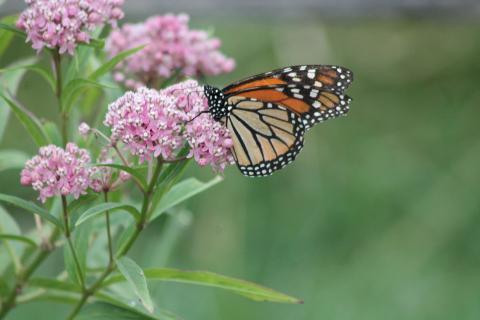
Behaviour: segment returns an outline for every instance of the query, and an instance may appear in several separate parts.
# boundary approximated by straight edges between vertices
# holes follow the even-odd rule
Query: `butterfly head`
[[[204,92],[207,98],[209,107],[208,111],[214,119],[218,121],[229,113],[227,102],[223,93],[220,89],[208,85],[204,85]]]

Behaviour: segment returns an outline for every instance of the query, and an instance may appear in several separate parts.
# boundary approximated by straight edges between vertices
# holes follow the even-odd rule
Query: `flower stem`
[[[53,251],[51,247],[45,246],[41,246],[40,250],[30,264],[17,275],[14,286],[8,296],[2,301],[0,308],[0,319],[3,319],[16,304],[16,300],[18,295],[22,292],[23,288],[30,277],[33,273],[38,267],[49,255]],[[50,237],[50,243],[54,243],[60,234],[59,228],[55,228]]]
[[[136,226],[135,232],[130,237],[126,245],[119,249],[116,255],[117,258],[124,256],[129,250],[133,244],[145,227],[148,215],[147,215],[151,200],[151,196],[157,183],[158,178],[162,170],[163,162],[162,158],[158,158],[153,176],[149,183],[148,188],[144,194],[141,212],[141,216]],[[89,298],[97,292],[101,287],[103,282],[116,268],[114,259],[112,262],[97,280],[91,287],[83,291],[83,293],[79,301],[70,314],[66,319],[71,320],[75,318]]]
[[[80,264],[75,248],[71,240],[71,235],[69,225],[68,213],[66,196],[62,195],[61,197],[62,201],[63,214],[64,226],[64,234],[67,240],[74,262],[79,279],[82,289],[86,288],[85,287],[85,283]]]
[[[109,211],[107,210],[105,213],[106,222],[107,232],[108,241],[109,259],[109,265],[113,263],[113,249],[111,232],[110,219]],[[105,191],[104,194],[104,199],[107,204],[108,201],[108,191]]]
[[[53,58],[54,68],[56,79],[56,91],[55,93],[57,98],[59,110],[61,115],[61,131],[63,143],[65,146],[68,141],[68,113],[63,109],[62,100],[62,90],[63,86],[62,79],[61,56],[58,50],[53,50],[52,53]]]

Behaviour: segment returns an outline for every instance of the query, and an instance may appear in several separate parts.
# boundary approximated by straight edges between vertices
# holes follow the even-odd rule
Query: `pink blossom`
[[[88,135],[90,131],[90,127],[87,123],[83,122],[80,124],[78,129],[81,136],[86,136]]]
[[[65,150],[54,145],[50,145],[40,148],[39,154],[27,161],[25,167],[21,173],[21,183],[24,185],[31,185],[35,191],[39,191],[39,200],[45,202],[47,198],[59,195],[72,195],[76,198],[85,193],[90,183],[91,172],[90,163],[90,156],[87,150],[80,148],[73,143],[68,143]]]
[[[25,0],[28,7],[21,14],[17,22],[17,27],[27,32],[27,41],[31,42],[34,49],[41,51],[44,47],[51,48],[58,48],[61,55],[67,52],[72,55],[78,43],[88,43],[90,40],[89,32],[102,25],[108,22],[115,26],[117,20],[121,19],[124,15],[122,10],[123,0]]]
[[[188,157],[193,157],[198,164],[202,166],[211,165],[214,170],[222,172],[227,165],[235,163],[231,150],[232,142],[228,129],[222,124],[211,117],[208,112],[196,117],[200,112],[208,110],[208,105],[207,100],[203,92],[203,87],[198,86],[197,82],[193,80],[189,80],[172,86],[162,91],[162,92],[175,98],[175,104],[184,114],[183,118],[187,120],[183,136],[190,146],[191,149]],[[193,121],[187,121],[195,118]]]
[[[176,15],[169,14],[162,16],[154,16],[148,19],[144,23],[132,24],[125,24],[121,29],[115,30],[111,33],[107,41],[106,48],[110,58],[123,51],[140,46],[145,45],[143,49],[130,57],[117,66],[117,70],[114,76],[115,80],[131,88],[137,88],[141,86],[154,84],[159,81],[171,77],[178,71],[182,75],[191,77],[202,75],[216,75],[232,71],[235,65],[234,60],[227,57],[219,51],[221,44],[219,39],[210,37],[206,31],[192,30],[188,27],[189,17],[184,14]]]
[[[174,97],[158,92],[158,91],[142,87],[135,91],[128,92],[108,106],[108,110],[104,124],[112,129],[111,140],[116,141],[121,140],[127,147],[133,155],[139,156],[141,161],[148,160],[154,157],[162,156],[165,160],[174,158],[175,152],[183,146],[184,141],[182,135],[182,124],[184,116],[176,107]]]

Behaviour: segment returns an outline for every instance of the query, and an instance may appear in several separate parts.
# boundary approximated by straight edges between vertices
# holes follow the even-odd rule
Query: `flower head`
[[[78,130],[81,136],[86,136],[88,135],[90,131],[90,127],[87,123],[83,122],[79,125],[79,126]]]
[[[38,51],[42,50],[44,47],[51,48],[58,48],[61,55],[67,52],[72,55],[78,43],[88,43],[90,39],[89,31],[108,22],[113,25],[124,16],[121,6],[123,5],[124,0],[25,0],[28,6],[21,14],[17,22],[17,27],[27,32],[27,41],[32,42],[32,47]]]
[[[90,156],[87,150],[80,148],[73,143],[68,143],[65,150],[54,145],[50,145],[40,148],[39,153],[27,162],[21,173],[21,183],[24,185],[31,185],[35,191],[39,191],[39,199],[44,203],[47,198],[59,195],[73,195],[76,199],[82,194],[84,194],[90,183],[91,172],[90,163]]]
[[[133,155],[139,156],[141,161],[155,157],[161,156],[165,159],[171,159],[176,151],[183,145],[183,140],[181,132],[183,115],[176,107],[172,96],[166,95],[155,90],[149,89],[143,87],[135,91],[128,92],[108,106],[108,110],[104,124],[110,127],[112,132],[111,139],[115,141],[121,140],[127,147]]]
[[[198,30],[191,30],[188,25],[189,17],[184,14],[176,15],[169,14],[162,16],[154,16],[148,19],[144,23],[132,24],[125,24],[122,28],[112,32],[107,41],[106,48],[108,53],[111,57],[123,51],[144,45],[146,47],[128,58],[118,66],[114,77],[116,81],[123,83],[128,87],[137,88],[159,80],[168,78],[178,72],[185,76],[214,75],[232,71],[235,65],[234,60],[223,55],[219,50],[221,44],[219,39],[210,37],[207,32]]]
[[[189,157],[193,157],[198,164],[202,166],[211,165],[215,171],[223,171],[227,165],[235,163],[231,150],[232,142],[228,129],[219,122],[214,120],[210,114],[206,113],[196,117],[201,112],[208,110],[208,106],[207,99],[203,92],[203,88],[199,86],[197,82],[193,80],[189,80],[170,87],[162,91],[166,94],[174,97],[176,106],[182,111],[185,120],[187,120],[183,136],[190,146],[190,152]],[[196,118],[192,121],[187,121],[194,118]]]

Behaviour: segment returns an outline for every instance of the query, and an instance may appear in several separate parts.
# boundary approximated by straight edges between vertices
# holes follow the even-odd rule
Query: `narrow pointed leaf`
[[[123,257],[117,260],[117,265],[119,270],[126,280],[131,286],[137,296],[141,301],[145,308],[151,313],[153,313],[154,309],[153,303],[150,296],[146,279],[143,270],[131,259],[127,257]]]
[[[27,237],[13,234],[0,233],[0,239],[17,241],[20,242],[24,243],[28,245],[36,247],[37,245],[33,240]]]
[[[28,286],[31,287],[47,289],[50,289],[69,292],[81,292],[81,289],[75,285],[71,283],[65,281],[61,281],[56,279],[50,278],[45,278],[40,277],[36,278],[29,279]]]
[[[16,70],[16,71],[5,74],[0,75],[0,92],[8,93],[12,94],[16,94],[20,82],[24,75],[26,70]],[[4,100],[0,98],[0,141],[3,136],[9,117],[10,112],[10,108]],[[28,58],[15,62],[7,67],[10,68],[20,65],[33,64],[36,60],[36,58]]]
[[[12,169],[19,169],[24,167],[25,163],[28,159],[28,156],[23,152],[15,150],[3,150],[1,151],[0,152],[0,171]]]
[[[296,304],[303,303],[301,300],[259,285],[254,283],[209,272],[203,271],[188,271],[166,268],[153,268],[144,270],[147,280],[156,280],[178,282],[218,288],[224,289],[256,301],[266,301],[271,302]],[[115,275],[109,279],[103,284],[106,286],[121,281],[126,280],[120,275]]]
[[[158,207],[155,210],[152,215],[151,220],[155,219],[160,215],[167,210],[196,195],[208,189],[217,184],[223,180],[219,175],[210,181],[205,183],[198,180],[194,178],[189,178],[177,184],[170,189],[163,197],[160,202]]]
[[[50,72],[49,72],[41,66],[37,64],[30,64],[28,65],[24,65],[12,67],[4,69],[0,69],[0,74],[12,72],[20,70],[31,71],[37,74],[46,80],[52,90],[54,92],[56,87],[55,80]]]
[[[103,75],[111,71],[116,65],[130,56],[143,49],[146,46],[140,46],[138,47],[124,51],[120,53],[108,61],[93,72],[88,78],[91,80],[97,80]]]
[[[39,147],[49,144],[48,138],[39,120],[32,114],[28,112],[18,105],[13,101],[1,93],[0,92],[0,97],[4,100],[19,120],[27,130],[34,141]]]
[[[142,313],[134,309],[127,306],[122,306],[114,305],[109,303],[101,302],[95,302],[84,307],[77,317],[74,319],[79,320],[109,320],[113,319],[118,320],[160,320],[166,318],[159,318]]]
[[[20,198],[4,194],[0,194],[0,201],[7,203],[26,210],[32,213],[37,214],[44,219],[50,222],[63,230],[63,226],[60,220],[59,220],[43,208],[38,206],[31,202],[24,200]]]
[[[0,29],[13,33],[13,34],[22,38],[26,38],[27,37],[26,33],[18,29],[11,25],[7,24],[3,22],[0,22]]]
[[[122,210],[130,213],[137,222],[140,217],[140,213],[134,206],[120,203],[106,202],[108,203],[102,203],[95,206],[89,209],[80,215],[78,219],[75,224],[76,228],[77,227],[86,221],[95,217],[96,217],[106,211],[108,211],[111,213]]]

